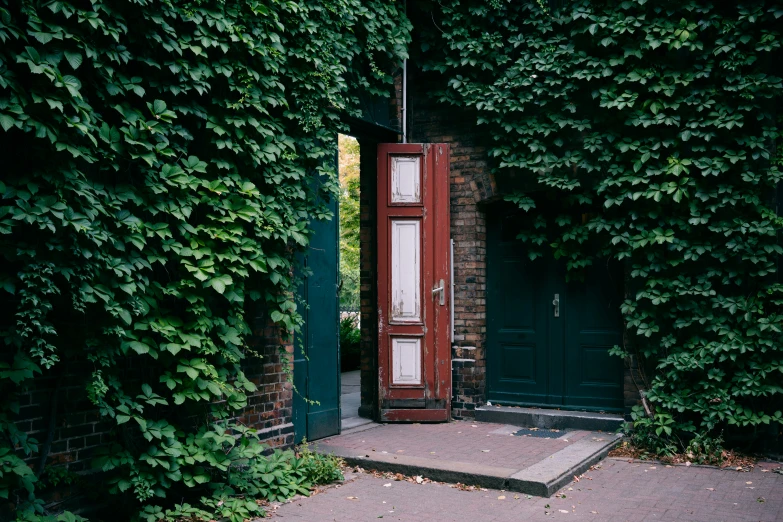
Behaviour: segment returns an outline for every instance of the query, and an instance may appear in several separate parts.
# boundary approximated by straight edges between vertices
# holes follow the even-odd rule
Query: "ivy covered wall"
[[[390,72],[406,54],[410,23],[394,0],[148,2],[138,1],[1,1],[0,6],[0,198],[0,281],[2,297],[0,371],[0,496],[19,512],[43,510],[35,489],[41,469],[32,470],[20,458],[46,459],[47,440],[33,440],[16,423],[20,396],[35,379],[60,376],[65,365],[85,371],[80,393],[110,426],[111,450],[95,462],[107,489],[132,508],[162,502],[175,491],[218,486],[230,476],[232,439],[225,430],[256,387],[241,370],[243,361],[259,354],[249,342],[254,317],[269,317],[286,333],[301,322],[292,291],[297,271],[294,254],[307,246],[310,220],[330,218],[321,203],[337,193],[333,161],[340,116],[357,113],[358,95],[391,92]],[[129,376],[128,367],[144,369]]]
[[[519,239],[526,243],[530,257],[552,256],[566,260],[570,277],[580,278],[582,268],[611,257],[626,265],[628,297],[622,306],[627,334],[625,345],[616,348],[617,356],[636,357],[647,370],[639,388],[646,388],[655,413],[654,432],[673,445],[691,431],[714,434],[735,426],[744,436],[767,433],[767,425],[781,427],[783,403],[783,290],[778,277],[780,219],[777,214],[776,188],[781,178],[781,36],[783,5],[770,1],[730,3],[697,0],[652,2],[646,0],[558,2],[562,7],[552,8],[545,2],[447,0],[420,5],[430,22],[417,29],[416,55],[441,83],[433,98],[450,107],[475,109],[498,187],[516,185],[506,198],[527,212],[528,222]],[[559,201],[551,220],[537,209]]]

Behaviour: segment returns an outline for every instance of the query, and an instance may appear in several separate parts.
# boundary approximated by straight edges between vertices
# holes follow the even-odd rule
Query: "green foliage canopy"
[[[70,368],[92,368],[84,391],[106,421],[115,426],[118,445],[99,467],[112,474],[111,491],[132,493],[141,505],[177,486],[193,487],[226,474],[224,441],[205,448],[203,437],[219,439],[215,422],[224,422],[246,405],[246,394],[256,389],[241,372],[254,316],[260,309],[288,332],[301,321],[292,297],[295,252],[307,246],[310,220],[330,218],[321,202],[337,193],[333,151],[342,114],[357,114],[358,93],[386,94],[391,79],[387,73],[405,56],[411,26],[394,0],[141,1],[0,0],[0,156],[3,160],[0,188],[0,279],[3,308],[0,324],[4,345],[0,360],[0,456],[0,497],[20,501],[19,508],[41,510],[34,493],[35,476],[8,445],[33,456],[39,447],[13,425],[18,393],[38,374],[57,375],[67,361]],[[141,380],[128,379],[124,372],[130,359],[145,369]]]
[[[657,407],[677,414],[682,429],[708,431],[729,425],[749,427],[783,421],[780,411],[783,393],[783,287],[778,282],[780,219],[776,213],[776,188],[781,179],[781,37],[783,5],[773,1],[717,2],[700,0],[607,2],[576,0],[552,12],[541,2],[447,0],[439,3],[421,46],[430,69],[442,74],[441,102],[474,110],[489,139],[497,180],[514,174],[527,180],[527,188],[507,197],[528,212],[529,222],[521,236],[532,258],[546,254],[564,259],[572,275],[600,259],[621,259],[627,268],[629,296],[622,306],[630,341],[621,354],[633,353],[654,370],[648,396]]]

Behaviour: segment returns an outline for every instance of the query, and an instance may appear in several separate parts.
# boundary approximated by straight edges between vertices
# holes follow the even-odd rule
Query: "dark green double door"
[[[608,354],[609,349],[622,343],[622,326],[620,314],[621,278],[605,264],[586,269],[583,282],[566,282],[564,266],[552,259],[530,261],[521,242],[516,237],[515,216],[489,215],[487,226],[487,336],[488,400],[495,403],[591,410],[620,411],[623,406],[623,364],[620,358]]]

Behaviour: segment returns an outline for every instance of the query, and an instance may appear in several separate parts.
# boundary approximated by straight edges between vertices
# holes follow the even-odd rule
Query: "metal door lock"
[[[554,298],[552,302],[552,303],[554,307],[554,317],[559,317],[560,315],[560,305],[559,294],[554,294]]]

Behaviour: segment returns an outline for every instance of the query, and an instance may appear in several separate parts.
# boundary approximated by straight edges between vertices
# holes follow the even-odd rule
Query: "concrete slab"
[[[318,443],[316,451],[342,457],[350,464],[369,469],[414,475],[421,475],[436,481],[453,482],[512,491],[548,497],[569,481],[606,456],[609,450],[620,441],[620,436],[598,432],[570,431],[557,438],[518,437],[513,434],[515,426],[473,422],[454,422],[442,424],[376,424],[345,431],[342,435],[325,439]]]
[[[511,468],[501,468],[460,462],[444,461],[402,455],[358,453],[350,449],[322,444],[317,447],[318,452],[335,455],[344,459],[348,464],[381,471],[387,471],[411,476],[422,475],[432,480],[455,483],[459,482],[489,488],[501,489],[507,483],[508,478],[517,471]]]
[[[508,424],[523,427],[532,427],[563,430],[567,429],[595,431],[616,432],[621,426],[625,419],[620,415],[603,413],[530,408],[502,406],[483,406],[476,409],[476,421]]]
[[[360,370],[345,372],[341,373],[341,394],[347,394],[356,392],[356,393],[360,392]]]
[[[351,417],[357,417],[361,399],[360,392],[356,392],[343,394],[341,396],[341,416],[343,419]]]
[[[356,416],[352,417],[343,417],[341,420],[341,430],[343,434],[348,430],[358,427],[371,424],[376,424],[370,419],[363,418],[361,417]]]

